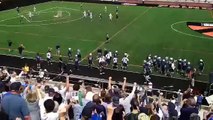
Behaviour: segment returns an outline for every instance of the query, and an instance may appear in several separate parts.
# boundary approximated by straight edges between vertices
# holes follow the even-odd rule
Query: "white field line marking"
[[[171,29],[176,32],[187,36],[195,37],[205,39],[213,39],[213,38],[210,37],[200,36],[195,35],[183,32],[178,30],[174,28],[174,25],[186,22],[188,21],[178,21],[180,22],[176,22],[171,25]],[[209,20],[208,22],[210,22]],[[207,22],[207,21],[206,20],[206,22]]]
[[[48,19],[44,20],[34,21],[33,20],[30,22],[35,23],[44,22],[54,20],[52,19]],[[71,13],[67,11],[63,11],[65,12],[69,15],[58,19],[56,20],[61,20],[65,19],[70,16],[71,16]],[[40,12],[43,13],[47,13],[54,12],[56,11],[51,11],[47,12]],[[37,16],[38,16],[38,15],[37,14]]]
[[[9,18],[0,20],[0,23],[5,21],[17,18],[21,17],[19,16],[15,16],[17,17],[13,17]],[[38,13],[44,11],[46,11],[57,8],[58,7],[54,7],[50,8],[38,11]]]
[[[56,8],[62,9],[66,9],[75,11],[79,11],[81,10],[71,8],[63,7],[58,7]]]
[[[7,27],[31,27],[36,26],[34,27],[38,26],[37,27],[51,25],[62,24],[76,21],[81,19],[84,17],[80,17],[80,18],[73,19],[71,20],[63,21],[52,23],[38,24],[39,25],[33,24],[26,24],[22,25],[24,24],[20,25],[0,25],[0,26]]]
[[[23,25],[24,24],[20,25],[10,25],[0,24],[0,26],[7,27],[25,27],[38,26],[45,26],[49,25],[62,24],[76,21],[81,19],[84,17],[79,17],[81,18],[78,18],[66,21],[62,21],[53,23],[49,23],[36,25],[34,24],[35,25],[31,24]],[[10,18],[10,19],[19,18],[17,17],[12,17],[14,18]],[[58,7],[55,7],[49,9],[53,9],[54,8],[54,9]],[[5,21],[7,20],[4,20],[0,21],[0,22]]]
[[[147,8],[149,9],[146,9],[143,13],[136,17],[126,25],[118,31],[111,37],[109,38],[108,43],[110,41],[115,37],[129,26],[132,24],[143,15],[148,12],[151,8]],[[104,45],[105,45],[106,41],[103,42],[96,48],[89,53],[94,53],[96,51]],[[89,55],[89,54],[85,56],[81,61],[85,60]]]
[[[31,21],[27,19],[24,15],[21,15],[21,17],[23,17],[27,22],[31,23]]]

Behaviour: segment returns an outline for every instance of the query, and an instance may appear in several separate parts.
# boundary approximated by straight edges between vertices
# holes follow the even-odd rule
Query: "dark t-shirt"
[[[188,108],[181,108],[180,112],[181,112],[179,119],[180,120],[189,120],[190,119],[190,115],[193,113],[199,114],[198,113],[198,109],[196,108],[186,107]]]
[[[102,105],[96,105],[95,108],[97,112],[97,113],[102,115],[102,120],[106,120],[106,114],[107,116],[106,111],[106,110],[104,106]]]
[[[29,109],[28,109],[26,101],[19,95],[11,94],[8,94],[4,95],[4,96],[2,100],[2,107],[5,113],[9,115],[9,119],[11,120],[11,119],[13,120],[17,118],[17,117],[21,117],[19,118],[24,119],[24,116],[28,116],[29,114]]]

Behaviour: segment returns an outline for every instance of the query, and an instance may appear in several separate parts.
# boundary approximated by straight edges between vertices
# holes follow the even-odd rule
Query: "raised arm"
[[[124,80],[122,87],[122,90],[125,91],[126,83],[126,77],[123,78]]]
[[[108,89],[109,91],[112,87],[111,83],[112,85],[112,77],[110,75],[108,83]]]
[[[66,75],[66,91],[68,91],[70,86],[69,81],[69,75]]]

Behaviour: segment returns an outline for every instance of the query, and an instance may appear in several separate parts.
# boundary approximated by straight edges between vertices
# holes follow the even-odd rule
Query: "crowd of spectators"
[[[68,119],[73,120],[139,120],[197,120],[201,119],[198,114],[200,109],[199,101],[204,97],[200,96],[195,97],[191,88],[188,88],[185,92],[178,91],[176,97],[173,96],[169,101],[165,100],[163,93],[159,92],[157,95],[153,95],[151,90],[146,87],[142,87],[136,83],[134,83],[131,93],[126,93],[126,87],[127,79],[124,78],[123,86],[119,86],[113,83],[112,77],[109,77],[108,88],[104,89],[95,89],[90,86],[85,86],[83,81],[82,85],[78,84],[70,85],[70,79],[72,82],[72,76],[65,74],[66,78],[66,83],[50,84],[46,81],[40,79],[36,80],[28,79],[24,77],[25,75],[23,70],[18,76],[13,70],[10,74],[6,68],[2,68],[0,71],[0,100],[1,110],[0,115],[1,120],[49,120],[64,120]],[[213,116],[212,111],[207,111],[203,119],[208,120],[212,120]],[[26,80],[19,81],[23,76]]]

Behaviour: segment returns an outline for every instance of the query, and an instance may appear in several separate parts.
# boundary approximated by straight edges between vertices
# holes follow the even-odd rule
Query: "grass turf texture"
[[[0,54],[17,54],[17,51],[8,52],[5,48],[7,48],[7,40],[9,39],[13,41],[12,49],[17,49],[19,44],[23,43],[26,48],[25,56],[29,56],[34,57],[36,52],[43,53],[43,59],[48,47],[53,47],[53,53],[55,53],[55,46],[60,43],[63,56],[66,56],[67,48],[71,47],[76,53],[76,49],[80,48],[82,53],[83,59],[91,52],[96,52],[97,48],[106,48],[113,51],[118,50],[120,58],[125,51],[129,54],[130,63],[129,70],[142,72],[141,65],[148,54],[157,55],[162,57],[169,56],[176,59],[185,58],[190,61],[193,65],[197,65],[198,60],[202,58],[206,64],[205,69],[205,74],[207,74],[213,70],[213,48],[212,50],[213,43],[213,39],[191,30],[185,25],[187,21],[192,22],[212,21],[212,15],[211,11],[205,10],[180,9],[172,8],[156,8],[132,6],[119,6],[119,19],[115,20],[115,15],[116,5],[106,5],[108,9],[107,13],[104,12],[104,4],[99,4],[83,3],[83,10],[89,10],[93,12],[93,22],[88,18],[80,18],[83,16],[83,12],[80,8],[81,3],[63,2],[49,2],[35,5],[39,14],[34,16],[31,22],[27,22],[24,18],[22,23],[19,22],[19,18],[15,9],[0,12]],[[29,20],[27,16],[28,11],[33,11],[33,6],[28,6],[20,8],[21,13]],[[63,11],[63,18],[56,18],[52,17],[60,10]],[[109,33],[110,37],[110,42],[104,45],[106,33]],[[111,12],[114,16],[113,21],[109,21],[108,15]],[[209,80],[207,75],[198,79],[202,80]],[[100,21],[98,16],[102,12],[103,19]],[[84,63],[86,63],[86,59],[84,59]],[[179,22],[181,21],[186,21],[186,22]]]

